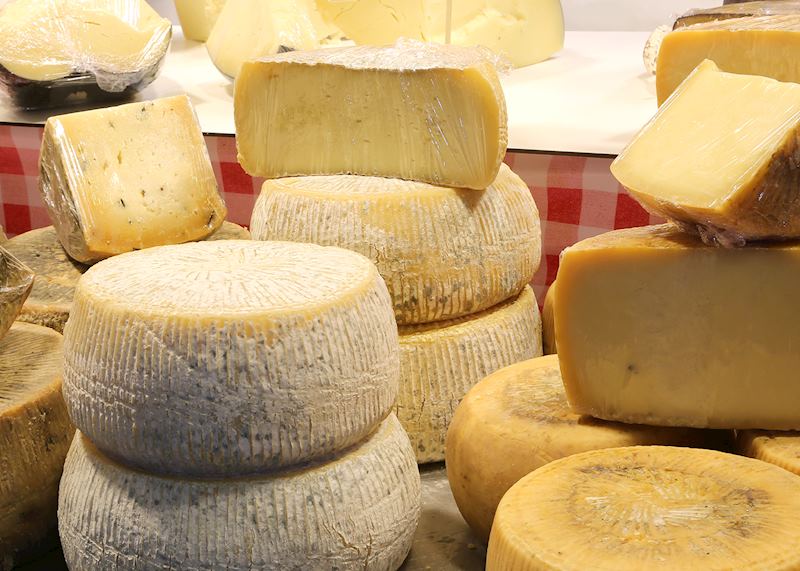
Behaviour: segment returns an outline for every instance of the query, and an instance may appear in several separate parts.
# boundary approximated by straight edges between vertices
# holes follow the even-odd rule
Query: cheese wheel
[[[737,432],[737,445],[739,453],[779,466],[800,475],[800,433],[796,431],[782,431],[743,430]]]
[[[483,193],[396,179],[344,175],[296,177],[266,180],[252,215],[251,228],[255,239],[296,241],[338,246],[354,250],[368,257],[376,264],[390,291],[398,324],[417,324],[459,317],[491,307],[519,293],[532,280],[541,258],[541,235],[538,211],[527,185],[503,163],[495,181]]]
[[[64,462],[74,430],[69,420],[61,392],[62,336],[48,328],[16,322],[0,343],[0,569],[9,569],[42,549],[43,545],[55,540],[58,485]]]
[[[203,475],[241,475],[295,464],[334,453],[363,439],[390,411],[396,398],[399,374],[398,335],[387,290],[375,267],[363,256],[338,248],[280,242],[219,241],[154,248],[113,257],[89,269],[79,281],[65,335],[65,399],[76,426],[108,456],[156,473]]]
[[[5,248],[0,246],[0,339],[7,332],[18,315],[33,286],[34,277],[33,272]]]
[[[556,282],[554,281],[548,289],[544,301],[542,313],[543,333],[543,350],[544,354],[548,355],[557,353],[557,348],[555,332],[554,302]]]
[[[189,480],[161,477],[127,469],[102,456],[83,435],[77,436],[66,462],[59,503],[59,529],[66,562],[72,571],[107,571],[136,569],[229,570],[396,570],[409,552],[420,513],[420,478],[408,439],[394,416],[390,416],[373,435],[353,450],[329,462],[266,476],[221,480]]]
[[[795,522],[800,505],[800,476],[756,460],[709,450],[651,446],[619,448],[587,452],[550,463],[520,480],[504,496],[497,510],[487,553],[487,571],[567,570],[620,571],[645,569],[649,571],[700,570],[791,570],[800,568],[800,526]]]
[[[80,277],[89,267],[73,260],[67,255],[60,243],[53,225],[21,234],[9,240],[4,246],[35,273],[33,288],[18,317],[19,320],[49,327],[62,333],[70,311],[75,287]],[[240,226],[227,221],[206,240],[249,239],[249,232]]]
[[[459,509],[470,526],[485,542],[488,538],[497,506],[505,492],[523,476],[552,461],[577,453],[598,449],[647,444],[658,444],[680,446],[718,446],[730,443],[732,432],[658,427],[607,422],[572,413],[567,403],[556,354],[519,363],[500,370],[482,380],[468,392],[456,411],[448,431],[446,443],[446,465],[449,482]]]
[[[445,439],[449,423],[460,401],[469,390],[484,377],[505,366],[541,355],[541,322],[537,303],[532,289],[528,285],[518,297],[478,314],[437,324],[400,327],[401,367],[400,388],[396,409],[397,415],[408,433],[420,463],[442,461],[445,457]]]

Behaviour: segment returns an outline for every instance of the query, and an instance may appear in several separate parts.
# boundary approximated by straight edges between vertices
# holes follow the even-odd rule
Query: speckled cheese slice
[[[193,480],[165,478],[130,470],[105,458],[83,435],[77,436],[67,459],[59,503],[59,528],[66,561],[72,571],[120,571],[132,569],[233,570],[397,570],[410,549],[420,512],[420,478],[409,441],[393,414],[361,445],[326,463],[247,479]]]
[[[796,431],[777,431],[743,430],[737,432],[737,446],[739,453],[779,466],[800,475],[800,434]]]
[[[15,323],[0,343],[0,569],[9,569],[26,559],[42,553],[55,538],[58,485],[64,461],[74,430],[69,420],[61,392],[62,336],[50,329],[25,323]]]
[[[87,271],[79,281],[65,333],[65,398],[74,422],[104,453],[152,472],[200,475],[235,475],[260,472],[325,456],[361,441],[389,413],[397,395],[399,368],[398,336],[388,292],[374,265],[361,255],[339,248],[282,242],[216,241],[155,248],[109,258]]]
[[[23,263],[4,247],[0,247],[0,339],[7,332],[18,315],[33,286],[34,280],[33,272]]]
[[[526,183],[503,164],[495,181],[482,193],[395,179],[346,175],[295,177],[265,181],[252,215],[251,228],[255,239],[296,241],[338,246],[354,250],[370,258],[377,266],[389,289],[399,324],[415,324],[449,319],[481,311],[518,294],[532,279],[541,259],[541,233],[538,211]]]
[[[497,306],[471,316],[434,324],[400,327],[401,366],[400,390],[395,411],[408,433],[420,463],[442,461],[445,456],[445,439],[449,423],[458,404],[469,389],[487,375],[505,366],[541,355],[541,322],[537,303],[531,287],[527,285],[520,295]]]
[[[502,497],[509,488],[528,473],[552,461],[574,454],[590,450],[648,444],[715,448],[732,444],[733,431],[710,431],[676,428],[663,428],[601,421],[572,413],[566,399],[556,354],[526,361],[501,369],[481,381],[469,391],[457,409],[449,428],[446,443],[446,466],[450,486],[460,511],[470,526],[484,541],[488,540],[495,512]]]

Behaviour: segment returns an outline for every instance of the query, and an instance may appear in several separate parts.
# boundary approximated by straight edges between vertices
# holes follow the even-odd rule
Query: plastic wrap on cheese
[[[757,16],[796,14],[800,13],[800,1],[794,0],[759,0],[757,1],[744,2],[705,9],[693,9],[686,12],[676,19],[672,29],[676,29],[700,23],[746,17]]]
[[[0,9],[0,86],[15,105],[27,109],[54,107],[86,102],[105,101],[124,98],[150,84],[158,75],[170,43],[172,33],[170,21],[160,17],[144,0],[13,0]]]
[[[33,286],[34,276],[33,272],[5,248],[0,247],[0,338],[5,335],[18,315]]]

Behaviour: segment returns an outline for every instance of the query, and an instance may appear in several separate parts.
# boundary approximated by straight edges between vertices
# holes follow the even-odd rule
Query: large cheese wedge
[[[714,248],[668,224],[610,232],[578,243],[562,252],[554,307],[556,339],[567,396],[575,412],[609,420],[658,425],[729,428],[800,429],[800,386],[795,379],[800,366],[800,306],[794,301],[800,273],[800,242],[761,243],[735,249]]]
[[[14,103],[24,108],[36,108],[125,98],[149,85],[157,76],[167,52],[171,38],[171,25],[168,19],[162,18],[143,0],[118,1],[109,0],[12,0],[0,9],[0,84],[12,98]]]
[[[46,328],[17,322],[0,342],[0,569],[10,569],[28,557],[41,554],[51,541],[55,543],[57,494],[64,460],[74,432],[61,393],[62,339],[60,334]]]
[[[48,327],[62,333],[72,305],[75,288],[81,276],[90,267],[73,260],[67,255],[60,243],[54,227],[50,226],[16,236],[4,244],[5,248],[31,269],[35,276],[33,287],[18,316],[18,320]],[[249,232],[242,227],[226,221],[207,240],[249,239]]]
[[[676,19],[673,28],[676,29],[700,23],[745,17],[796,14],[800,14],[800,1],[794,0],[757,0],[753,1],[744,1],[737,3],[709,8],[688,10]]]
[[[800,168],[795,160],[800,134],[800,85],[780,82],[767,78],[721,72],[713,62],[704,61],[612,164],[611,171],[632,196],[651,212],[682,223],[686,227],[724,244],[764,238],[800,236],[800,203],[794,189],[800,182]]]
[[[0,247],[0,339],[8,331],[20,312],[22,307],[30,293],[34,282],[34,274],[29,268],[4,247]]]
[[[450,21],[451,31],[449,39],[451,44],[466,46],[482,45],[506,58],[516,67],[529,65],[546,59],[564,47],[564,21],[560,0],[535,0],[524,2],[509,0],[469,0],[451,3]],[[448,2],[444,0],[427,0],[415,3],[401,0],[316,0],[323,15],[343,30],[346,36],[361,44],[385,45],[402,37],[445,44],[448,19]]]
[[[384,47],[349,47],[285,53],[244,64],[235,84],[234,107],[239,162],[250,175],[272,178],[295,175],[350,174],[401,178],[445,186],[485,189],[495,180],[507,146],[507,118],[504,98],[496,69],[484,50],[407,41]]]
[[[389,413],[397,395],[399,370],[398,335],[388,292],[375,267],[365,258],[349,250],[283,242],[219,241],[160,247],[117,256],[91,268],[80,278],[65,333],[65,398],[75,425],[109,456],[153,472],[204,475],[238,475],[293,465],[339,451],[363,439]]]
[[[66,562],[72,571],[147,569],[177,569],[210,570],[222,569],[397,570],[410,549],[420,512],[420,478],[408,440],[394,415],[390,417],[363,444],[328,462],[246,479],[196,480],[166,478],[128,469],[104,457],[84,435],[77,435],[68,456],[59,501],[59,529]]]
[[[458,317],[485,309],[516,295],[533,277],[541,258],[541,232],[537,207],[526,184],[503,164],[497,178],[483,193],[400,180],[348,175],[293,177],[265,181],[252,215],[251,228],[256,239],[297,241],[339,246],[354,250],[370,258],[377,266],[389,289],[399,324],[422,323]]]
[[[460,401],[469,390],[484,377],[505,366],[541,355],[541,321],[537,303],[532,290],[528,285],[517,297],[482,312],[458,319],[432,324],[400,327],[401,369],[400,388],[396,408],[396,413],[409,435],[419,463],[442,461],[445,456],[445,440],[448,426]]]
[[[800,507],[800,477],[760,461],[709,450],[647,446],[591,451],[555,461],[524,477],[507,492],[497,509],[487,555],[487,571],[567,570],[630,571],[644,569],[655,571],[744,569],[789,570],[800,568],[800,554],[795,547],[800,539],[800,527],[794,517]]]
[[[765,76],[786,82],[800,82],[800,13],[791,15],[747,17],[712,21],[677,29],[666,36],[661,44],[657,62],[656,87],[659,106],[665,102],[697,65],[707,59],[714,61],[722,70],[733,73]]]
[[[204,238],[219,227],[228,212],[217,188],[217,183],[200,127],[188,96],[173,97],[51,117],[47,120],[41,149],[39,190],[66,252],[77,261],[87,263],[117,254],[158,245],[180,243]]]
[[[180,22],[184,37],[190,40],[204,42],[208,39],[209,35],[227,0],[175,0],[175,5],[178,17]]]
[[[571,412],[565,396],[557,356],[551,355],[522,362],[502,369],[482,380],[468,392],[456,411],[448,431],[446,445],[446,467],[451,489],[459,509],[470,526],[484,541],[488,540],[496,508],[505,492],[523,476],[552,461],[577,453],[597,449],[649,444],[681,446],[718,446],[731,443],[732,432],[655,427],[607,422],[577,415]]]
[[[543,334],[543,351],[545,355],[549,355],[557,353],[557,347],[555,333],[554,300],[556,294],[555,291],[556,282],[554,281],[548,289],[544,300],[542,312]]]
[[[791,431],[778,432],[776,431],[745,430],[737,432],[737,444],[739,453],[779,466],[796,474],[800,474],[800,433]]]

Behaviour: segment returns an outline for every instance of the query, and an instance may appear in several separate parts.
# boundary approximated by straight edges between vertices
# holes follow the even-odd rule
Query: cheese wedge
[[[519,296],[482,312],[458,319],[432,324],[400,327],[401,369],[400,388],[396,408],[397,415],[409,435],[419,463],[444,461],[447,429],[458,404],[467,392],[484,377],[505,366],[541,355],[541,322],[537,303],[532,290],[528,285]]]
[[[61,393],[62,337],[48,328],[17,322],[0,342],[0,569],[10,569],[26,559],[40,554],[56,541],[56,513],[59,479],[74,430],[69,420]]]
[[[737,432],[737,445],[739,453],[748,456],[779,466],[796,474],[800,474],[800,433],[791,431],[778,432],[776,431],[744,430]]]
[[[794,14],[800,14],[800,3],[796,0],[758,0],[733,3],[725,2],[726,5],[710,8],[689,10],[676,19],[673,28],[676,29],[700,23],[746,17]]]
[[[613,231],[578,243],[562,252],[554,307],[556,339],[566,393],[575,412],[609,420],[657,425],[728,428],[800,429],[800,385],[795,381],[800,365],[800,306],[794,302],[800,271],[800,242],[761,243],[735,249],[714,248],[668,225]]]
[[[502,369],[483,379],[467,393],[456,411],[449,428],[446,443],[446,464],[449,483],[460,511],[470,526],[481,539],[487,541],[496,509],[502,497],[511,486],[528,473],[552,461],[585,451],[634,445],[657,444],[679,446],[715,447],[730,444],[732,433],[727,431],[704,431],[693,429],[655,427],[607,422],[577,415],[571,412],[565,396],[557,356],[552,355],[522,362]]]
[[[546,569],[562,571],[584,569],[627,571],[646,569],[651,571],[744,569],[789,570],[800,568],[800,553],[795,550],[800,534],[794,515],[800,507],[800,477],[773,466],[748,458],[707,450],[649,446],[620,448],[587,452],[552,462],[523,478],[502,498],[494,521],[487,556],[487,571],[517,571]]]
[[[780,82],[766,78],[721,72],[713,62],[707,61],[700,65],[611,165],[611,171],[632,196],[651,212],[679,222],[685,227],[722,243],[740,244],[748,240],[768,238],[800,237],[800,203],[794,189],[800,182],[800,170],[795,159],[800,139],[800,85]]]
[[[504,97],[495,66],[484,50],[407,41],[384,47],[349,47],[285,53],[244,64],[235,84],[234,107],[239,162],[250,175],[271,178],[298,175],[329,174],[351,174],[400,178],[445,186],[484,189],[495,180],[507,146],[507,117]]]
[[[538,211],[527,185],[506,166],[502,164],[497,178],[483,193],[394,179],[345,175],[282,178],[265,181],[250,224],[255,239],[282,240],[340,246],[363,254],[376,264],[389,289],[399,324],[414,324],[449,319],[481,311],[517,295],[533,278],[541,257],[541,233]]]
[[[545,355],[549,355],[557,353],[557,347],[555,333],[554,303],[556,282],[554,281],[549,287],[545,296],[542,313],[543,333],[543,351]]]
[[[0,247],[0,339],[9,330],[12,324],[19,314],[32,288],[34,281],[34,275],[32,271],[4,247]]]
[[[296,569],[387,570],[399,568],[409,551],[420,514],[420,478],[408,440],[397,420],[392,415],[362,444],[329,462],[245,479],[199,480],[166,478],[128,469],[104,457],[84,435],[77,435],[68,456],[59,501],[59,529],[66,562],[72,571],[142,569]]]
[[[65,399],[75,424],[100,450],[124,463],[154,472],[211,476],[257,473],[331,455],[364,439],[390,411],[397,396],[399,372],[398,334],[388,293],[375,267],[365,258],[349,250],[283,242],[216,241],[155,248],[114,257],[88,270],[80,279],[65,332]]]
[[[219,227],[227,214],[216,180],[200,127],[188,97],[184,95],[151,101],[51,117],[47,121],[41,148],[39,189],[62,244],[69,255],[78,262],[88,263],[121,253],[158,245],[179,243],[205,238]]]
[[[208,38],[210,33],[222,10],[226,3],[226,0],[175,0],[175,5],[178,17],[180,22],[184,37],[190,40],[205,42]]]

